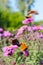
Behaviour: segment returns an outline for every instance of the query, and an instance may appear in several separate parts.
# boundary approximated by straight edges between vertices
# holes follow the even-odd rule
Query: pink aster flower
[[[27,29],[29,27],[26,25],[22,26],[18,31],[21,32]]]
[[[3,56],[8,57],[8,55],[9,53],[7,52],[3,54]],[[10,53],[11,53],[11,52]]]
[[[39,36],[41,38],[43,38],[43,34],[41,32]]]
[[[28,50],[24,50],[26,51],[23,51],[24,56],[26,56],[26,58],[29,54]]]
[[[18,31],[18,32],[15,37],[16,38],[20,35],[26,30],[28,30],[28,26],[26,25],[22,26]]]
[[[39,25],[40,26],[36,26],[37,28],[37,30],[43,30],[43,27]]]
[[[16,45],[10,45],[12,46],[7,46],[2,49],[4,54],[2,55],[7,56],[12,55],[14,52],[16,48],[17,50],[18,46]]]
[[[37,30],[37,28],[34,24],[34,26],[32,26],[32,30],[35,31]]]
[[[0,32],[4,31],[2,30],[4,29],[0,28]]]
[[[43,30],[43,26],[40,26],[40,30]]]
[[[25,20],[21,23],[25,24],[28,24],[33,21],[33,18],[29,18]]]
[[[36,25],[32,26],[32,30],[34,31],[39,30],[43,30],[43,27],[41,26],[34,26]]]
[[[9,36],[7,37],[11,36],[11,33],[8,31],[4,31],[3,35],[6,37]]]
[[[7,45],[6,47],[2,48],[3,52],[7,52],[5,51],[9,49]]]
[[[32,27],[30,26],[28,26],[28,31],[32,31]]]

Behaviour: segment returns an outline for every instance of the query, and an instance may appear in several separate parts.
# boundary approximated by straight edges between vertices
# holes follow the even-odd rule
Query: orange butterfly
[[[20,46],[20,50],[23,51],[27,49],[28,47],[23,41]]]

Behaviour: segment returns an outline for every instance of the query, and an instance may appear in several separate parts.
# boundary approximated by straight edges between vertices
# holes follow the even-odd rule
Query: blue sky
[[[39,15],[35,16],[35,21],[43,20],[43,0],[35,0],[34,7],[32,7],[32,10],[37,10],[39,13]],[[16,0],[10,0],[11,2],[11,6],[13,11],[18,11],[17,6]]]
[[[34,7],[31,9],[36,10],[39,12],[39,15],[35,16],[35,20],[37,21],[38,20],[43,20],[43,0],[36,0],[34,4]]]
[[[9,0],[10,2],[10,6],[12,7],[12,11],[18,11],[17,4],[16,0]]]

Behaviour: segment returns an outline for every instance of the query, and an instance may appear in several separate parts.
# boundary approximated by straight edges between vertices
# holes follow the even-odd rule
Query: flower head
[[[28,26],[28,31],[32,32],[30,31],[32,31],[32,27],[30,26]]]
[[[26,25],[25,25],[21,27],[18,31],[15,37],[16,38],[20,35],[26,30],[28,30],[28,26]]]
[[[29,18],[25,20],[21,23],[25,24],[28,24],[33,21],[33,18]]]
[[[11,33],[8,31],[4,31],[3,35],[6,37],[9,36],[7,37],[11,36]]]
[[[32,26],[32,30],[35,31],[39,30],[43,30],[43,26],[37,25],[39,26],[34,26],[36,25]]]
[[[10,45],[12,46],[7,46],[2,49],[4,53],[3,55],[6,56],[12,55],[14,52],[16,48],[17,50],[18,46],[16,45]]]
[[[26,51],[23,51],[24,56],[26,56],[26,58],[29,54],[28,50],[24,50]]]
[[[0,32],[4,31],[2,30],[4,29],[0,28]]]
[[[41,32],[39,36],[41,38],[43,38],[43,34]]]

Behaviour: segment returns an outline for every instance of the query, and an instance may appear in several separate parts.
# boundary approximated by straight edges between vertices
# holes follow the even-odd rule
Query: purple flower
[[[39,25],[38,27],[37,25],[37,30],[43,30],[43,27]]]
[[[40,26],[40,30],[43,30],[43,26]]]
[[[28,31],[32,31],[32,27],[30,26],[28,26]]]
[[[2,55],[8,57],[8,54],[10,53],[7,52]]]
[[[23,51],[23,54],[27,57],[29,54],[28,50],[24,50],[26,51]]]
[[[0,32],[4,31],[2,30],[4,29],[0,28]]]
[[[11,36],[11,33],[8,31],[4,31],[3,35],[6,37],[9,36],[7,37]]]
[[[16,48],[17,50],[18,46],[16,45],[10,45],[12,46],[7,46],[2,49],[4,54],[2,55],[7,56],[12,55],[14,52]]]
[[[9,49],[7,45],[6,47],[2,48],[3,52],[7,52],[5,51]]]
[[[34,26],[36,25],[32,26],[32,30],[34,31],[39,30],[43,30],[43,26]]]
[[[37,30],[37,28],[34,24],[34,26],[32,26],[32,30],[35,31]]]
[[[28,26],[26,25],[22,26],[18,31],[18,32],[15,37],[16,38],[20,35],[26,30],[28,30]]]
[[[39,36],[41,37],[39,38],[43,38],[43,34],[41,32]]]
[[[25,20],[21,23],[25,24],[28,24],[33,21],[33,18],[29,18]]]

